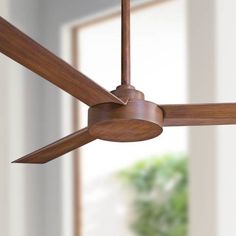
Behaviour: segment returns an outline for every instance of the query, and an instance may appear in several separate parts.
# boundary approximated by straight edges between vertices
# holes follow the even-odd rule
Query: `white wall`
[[[53,109],[55,105],[51,108],[52,113],[48,113],[45,109],[43,97],[45,85],[32,73],[25,70],[20,66],[5,57],[1,55],[0,63],[1,71],[0,78],[1,100],[1,143],[0,167],[1,179],[1,204],[0,217],[1,219],[0,234],[8,236],[45,235],[60,235],[61,229],[61,211],[60,174],[58,173],[60,169],[58,165],[52,164],[45,167],[41,166],[27,166],[10,164],[10,162],[50,141],[50,137],[46,134],[45,129],[42,125],[46,116],[51,117],[53,113]],[[31,1],[25,0],[21,1],[9,0],[5,1],[1,0],[0,5],[1,15],[35,39],[41,42],[40,23],[39,19],[40,13],[38,1]],[[53,123],[54,125],[50,131],[55,135],[60,132],[60,120],[56,119]],[[46,220],[48,215],[52,217],[51,219],[53,231],[46,227]],[[49,193],[54,202],[48,208],[47,204]],[[56,186],[49,191],[47,191],[46,185]],[[51,179],[46,178],[48,173],[54,173]]]
[[[217,203],[217,192],[216,187],[217,183],[216,162],[216,146],[217,142],[216,129],[215,127],[195,127],[190,129],[189,141],[190,163],[190,236],[216,236],[216,231],[217,211],[216,213]],[[215,15],[214,0],[190,0],[188,3],[188,47],[189,79],[189,101],[195,103],[213,102],[216,101],[216,83],[215,44]]]
[[[235,201],[236,197],[236,173],[235,169],[236,163],[235,154],[236,126],[231,126],[227,127],[220,127],[217,131],[217,171],[218,191],[217,189],[218,197],[218,224],[217,228],[219,236],[230,235],[228,236],[236,235],[236,226],[235,222],[236,216],[236,205]],[[236,11],[236,2],[229,0],[217,0],[216,11],[217,18],[216,22],[217,28],[217,39],[216,43],[217,47],[217,97],[218,101],[225,101],[236,102],[236,43],[236,29],[233,24],[236,20],[235,9]]]
[[[9,216],[8,211],[8,190],[9,180],[8,182],[9,176],[8,169],[6,168],[8,161],[7,156],[8,158],[8,139],[7,126],[8,114],[7,97],[7,93],[6,88],[8,85],[8,80],[4,79],[8,77],[7,70],[3,70],[6,68],[7,64],[6,58],[0,55],[0,69],[1,73],[0,80],[0,194],[0,224],[1,234],[5,235],[9,235],[8,232],[8,220]],[[6,17],[7,17],[8,13],[8,6],[6,0],[0,0],[0,15]]]
[[[215,236],[236,235],[236,229],[235,221],[236,217],[236,206],[235,202],[236,194],[235,180],[236,178],[234,153],[236,128],[235,126],[220,126],[222,127],[202,128],[191,128],[190,143],[191,160],[190,165],[191,185],[191,207],[190,211],[191,225],[190,236]],[[236,38],[236,30],[234,26],[236,5],[235,1],[213,0],[203,1],[205,0],[189,0],[189,52],[190,100],[194,102],[235,102],[236,72],[235,62],[236,48],[235,42]]]

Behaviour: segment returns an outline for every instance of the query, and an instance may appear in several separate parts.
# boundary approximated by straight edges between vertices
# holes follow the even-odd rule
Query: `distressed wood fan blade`
[[[164,126],[191,126],[214,125],[223,125],[236,124],[236,103],[221,103],[219,104],[204,104],[170,105],[160,105],[159,107],[163,110],[164,114]]]
[[[0,16],[0,52],[4,54],[42,77],[70,94],[90,106],[102,103],[113,102],[111,103],[125,104],[124,102],[94,82],[78,71],[46,49],[33,40],[9,23]]]
[[[19,163],[38,164],[42,164],[46,163],[63,155],[90,142],[94,141],[96,138],[92,137],[89,133],[87,128],[85,128],[72,134],[45,147],[34,152],[15,161],[12,163]]]

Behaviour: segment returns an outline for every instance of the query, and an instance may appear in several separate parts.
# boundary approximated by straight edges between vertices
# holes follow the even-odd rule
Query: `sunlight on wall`
[[[127,236],[132,235],[127,226],[127,220],[129,216],[127,199],[121,191],[121,187],[114,178],[114,174],[124,168],[141,159],[150,157],[154,155],[173,152],[187,152],[187,132],[186,128],[166,128],[161,136],[155,139],[138,143],[113,143],[102,141],[95,141],[82,149],[82,187],[83,209],[83,236],[102,235],[123,235]],[[171,103],[183,103],[187,101],[186,80],[186,37],[185,0],[173,1],[163,4],[157,4],[133,13],[132,18],[132,83],[138,90],[142,90],[145,94],[147,100],[162,104]],[[78,50],[80,70],[94,80],[109,90],[113,90],[120,82],[120,17],[114,18],[85,27],[80,29],[79,33]],[[86,118],[87,108],[85,105],[81,105],[82,127],[87,126],[87,116]]]

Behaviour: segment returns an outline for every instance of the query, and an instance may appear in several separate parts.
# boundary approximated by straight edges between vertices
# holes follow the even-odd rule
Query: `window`
[[[103,235],[121,235],[128,236],[132,235],[127,223],[129,219],[129,204],[115,178],[116,173],[139,160],[165,153],[187,153],[187,133],[186,128],[165,128],[163,134],[155,139],[138,143],[113,143],[98,140],[81,149],[81,168],[82,184],[81,188],[82,198],[82,215],[83,221],[82,236]],[[185,103],[187,99],[186,67],[186,37],[185,0],[167,1],[163,3],[142,4],[134,9],[132,13],[132,75],[131,80],[136,89],[145,93],[146,99],[160,104],[175,103]],[[76,55],[78,59],[78,69],[109,90],[113,90],[120,84],[121,70],[120,57],[121,53],[120,14],[111,14],[79,25],[76,34]],[[82,127],[87,126],[87,106],[80,104],[80,119]]]

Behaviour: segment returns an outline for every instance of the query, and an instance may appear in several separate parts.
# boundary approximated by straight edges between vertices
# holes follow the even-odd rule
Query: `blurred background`
[[[10,162],[22,156],[73,132],[87,124],[87,107],[77,102],[70,96],[4,56],[0,54],[0,236],[90,236],[95,235],[110,236],[215,236],[236,235],[236,183],[236,161],[234,151],[236,130],[234,126],[181,128],[166,128],[162,136],[145,142],[125,144],[97,141],[87,145],[79,150],[41,166],[9,164]],[[234,26],[236,2],[228,0],[132,0],[132,84],[139,90],[144,92],[147,100],[162,104],[172,103],[235,102],[236,50],[236,30]],[[109,90],[113,90],[120,82],[120,52],[121,48],[120,1],[116,0],[39,0],[0,0],[0,15],[12,23],[53,52]]]

